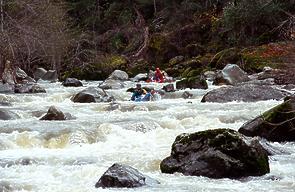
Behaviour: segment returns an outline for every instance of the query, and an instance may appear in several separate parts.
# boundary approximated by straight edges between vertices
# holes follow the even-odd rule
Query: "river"
[[[84,87],[75,88],[71,87],[64,88],[60,82],[54,83],[40,82],[41,86],[45,88],[48,93],[30,94],[0,94],[0,101],[12,102],[12,106],[1,106],[7,108],[21,116],[18,120],[0,121],[0,191],[25,191],[58,192],[124,191],[173,192],[183,191],[198,192],[217,192],[230,191],[259,192],[295,191],[295,143],[270,143],[270,145],[286,152],[270,157],[270,173],[260,177],[251,177],[238,180],[224,179],[211,179],[204,177],[192,177],[179,174],[162,174],[159,169],[160,161],[170,154],[172,144],[176,136],[185,132],[193,132],[217,128],[230,128],[236,130],[244,123],[281,102],[272,100],[252,103],[238,102],[232,102],[223,104],[215,103],[200,103],[201,98],[208,90],[188,90],[195,95],[190,99],[182,99],[180,94],[174,93],[160,101],[135,103],[129,100],[131,93],[127,93],[125,89],[108,91],[117,99],[118,106],[114,105],[112,111],[109,103],[74,103],[70,100],[71,96],[89,86],[97,86],[99,82],[89,82],[83,81]],[[132,166],[147,175],[158,180],[162,184],[132,189],[102,189],[93,187],[99,178],[115,162]],[[51,105],[76,117],[74,120],[60,121],[39,121],[40,116],[45,114]],[[159,89],[163,85],[152,84]],[[130,82],[127,87],[135,86]],[[214,88],[211,84],[209,90]]]

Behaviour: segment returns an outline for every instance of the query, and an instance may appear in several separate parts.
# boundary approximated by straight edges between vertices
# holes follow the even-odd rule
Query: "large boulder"
[[[47,81],[54,82],[58,81],[58,75],[56,70],[48,70],[48,71],[43,68],[37,68],[35,72],[34,73],[34,78],[37,80],[41,79]]]
[[[22,68],[16,67],[15,72],[15,76],[16,82],[21,84],[24,83],[33,82],[31,83],[36,83],[36,81],[32,78],[26,74],[26,72],[21,69]]]
[[[128,80],[129,76],[128,75],[125,71],[117,70],[113,71],[112,73],[108,78],[108,79],[117,80],[125,81]]]
[[[76,103],[95,103],[96,101],[94,96],[88,93],[80,92],[79,93],[72,97],[71,100]]]
[[[42,79],[42,78],[47,72],[48,71],[43,68],[37,68],[34,73],[33,76],[34,74],[34,79],[38,80],[41,79]]]
[[[185,175],[200,176],[204,176],[212,178],[239,178],[249,176],[260,176],[270,172],[267,153],[259,143],[257,140],[245,142],[239,133],[233,130],[227,129],[217,129],[213,130],[210,130],[188,134],[178,135],[172,146],[171,155],[163,160],[160,165],[161,171],[164,173],[168,173],[172,174],[176,172],[182,173]]]
[[[97,87],[88,87],[74,96],[71,100],[74,102],[83,103],[87,103],[98,102],[96,103],[103,102],[110,102],[115,100],[113,96],[108,95],[104,90]]]
[[[148,74],[146,73],[139,73],[141,74],[137,74],[133,79],[132,77],[132,81],[137,82],[141,81],[145,81],[149,79]]]
[[[62,84],[63,86],[68,87],[78,87],[83,86],[82,82],[75,78],[66,78]]]
[[[203,77],[198,76],[196,77],[192,77],[184,79],[181,80],[176,82],[176,89],[184,89],[188,88],[193,89],[208,89],[208,85],[206,81]]]
[[[39,119],[42,120],[66,120],[67,118],[67,116],[61,111],[54,106],[51,106],[48,110],[47,114],[46,114],[41,118]]]
[[[46,90],[39,85],[34,83],[28,83],[24,84],[17,84],[16,83],[14,92],[17,93],[46,93]]]
[[[129,166],[115,163],[107,170],[95,185],[96,188],[102,187],[103,188],[131,188],[140,187],[146,185],[151,185],[158,184],[159,182],[149,177],[144,175],[137,170]]]
[[[121,89],[125,87],[124,82],[123,82],[120,80],[108,79],[106,80],[99,85],[99,88],[104,89]]]
[[[19,114],[18,116],[17,114],[6,109],[0,109],[0,120],[10,120],[17,119],[19,118]]]
[[[281,85],[295,84],[295,78],[294,73],[295,75],[295,69],[282,70],[280,69],[273,69],[269,68],[271,69],[265,70],[262,72],[257,74],[257,79],[261,80],[266,79],[272,78],[276,84]]]
[[[265,112],[261,115],[252,120],[245,123],[239,130],[239,132],[247,136],[256,137],[254,136],[259,136],[267,139],[267,140],[280,142],[287,141],[295,141],[295,98],[290,98],[281,104]]]
[[[223,85],[221,84],[230,85],[235,85],[239,83],[245,82],[250,80],[250,79],[247,75],[247,73],[242,70],[238,65],[234,64],[229,64],[225,66],[223,70],[218,72],[213,83],[215,85]]]
[[[201,102],[215,102],[222,103],[235,101],[254,102],[264,100],[279,100],[285,97],[288,93],[284,92],[281,91],[273,87],[269,86],[263,86],[252,84],[241,84],[237,86],[231,86],[223,87],[210,91],[206,94],[202,98]]]

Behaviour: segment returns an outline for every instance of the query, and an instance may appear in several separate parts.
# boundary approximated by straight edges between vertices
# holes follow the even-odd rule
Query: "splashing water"
[[[48,93],[18,95],[16,94],[8,95],[0,94],[0,101],[10,102],[12,106],[2,106],[20,115],[19,119],[0,122],[0,191],[59,191],[63,192],[96,191],[147,191],[151,192],[158,191],[164,192],[175,191],[219,191],[294,191],[295,185],[295,143],[269,143],[288,152],[270,157],[270,173],[261,177],[252,177],[241,180],[219,179],[211,179],[204,177],[189,177],[178,174],[169,175],[160,173],[159,167],[160,161],[170,154],[172,144],[176,136],[185,132],[193,132],[216,128],[229,128],[237,130],[245,122],[279,103],[278,101],[264,101],[252,103],[236,102],[222,104],[216,103],[200,103],[202,96],[207,91],[201,90],[187,90],[195,96],[187,100],[181,98],[181,93],[175,93],[159,101],[152,102],[136,103],[129,101],[131,94],[124,89],[108,91],[117,98],[116,105],[108,103],[73,103],[70,99],[73,95],[88,86],[96,86],[99,82],[83,82],[85,86],[80,88],[62,87],[60,83],[41,83]],[[93,187],[100,177],[112,163],[121,163],[129,165],[150,176],[160,181],[160,185],[135,189],[97,189]],[[56,105],[61,111],[71,113],[77,119],[65,121],[39,121],[40,117],[45,114],[51,105]],[[161,85],[151,84],[159,89]]]

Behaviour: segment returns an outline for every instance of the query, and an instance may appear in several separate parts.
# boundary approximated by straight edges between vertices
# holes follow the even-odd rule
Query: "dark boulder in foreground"
[[[241,85],[223,87],[216,89],[213,90],[204,95],[201,101],[202,102],[215,102],[222,103],[236,101],[250,102],[254,102],[264,100],[279,100],[284,98],[287,94],[277,89],[270,86],[264,86],[252,84],[239,84]]]
[[[286,141],[295,141],[295,99],[291,97],[281,104],[265,112],[261,115],[252,120],[245,123],[239,130],[239,132],[247,136],[252,136],[250,137],[259,136],[265,138],[268,140],[281,142]]]
[[[256,139],[249,142],[243,141],[240,134],[234,130],[226,129],[217,129],[215,130],[210,130],[188,134],[183,134],[178,136],[172,146],[172,150],[171,155],[163,160],[160,165],[161,171],[164,173],[168,173],[172,174],[176,172],[184,173],[184,175],[199,176],[204,176],[212,178],[239,178],[247,176],[260,176],[270,172],[267,153]]]
[[[0,120],[9,120],[18,119],[19,117],[17,114],[6,109],[0,109]]]
[[[119,164],[115,163],[107,170],[95,185],[96,188],[102,187],[103,188],[131,188],[140,187],[146,185],[151,185],[158,184],[159,182],[149,177],[144,175],[137,170],[129,166]]]
[[[47,114],[46,114],[39,120],[65,120],[67,119],[65,114],[54,106],[51,106],[48,110]]]
[[[82,82],[75,78],[66,78],[64,82],[62,84],[63,86],[68,87],[78,87],[83,86]]]

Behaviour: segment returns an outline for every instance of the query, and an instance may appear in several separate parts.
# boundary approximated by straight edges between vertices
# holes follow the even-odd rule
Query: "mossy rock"
[[[262,137],[267,139],[267,140],[280,142],[289,141],[295,141],[295,126],[294,128],[295,122],[295,99],[289,99],[283,103],[265,112],[261,115],[256,118],[245,123],[239,130],[239,132],[247,136],[253,137],[258,136]]]
[[[177,136],[172,146],[171,155],[163,160],[160,165],[161,171],[164,173],[171,173],[180,172],[185,175],[202,176],[213,178],[238,178],[248,176],[260,176],[270,172],[267,153],[262,147],[256,139],[249,142],[245,142],[240,134],[236,131],[229,129],[215,129],[213,130],[209,130],[188,134],[184,134]]]
[[[184,89],[188,88],[193,89],[208,89],[208,85],[205,79],[204,79],[199,76],[193,76],[195,77],[191,77],[183,79],[177,82],[176,83],[176,89]]]

